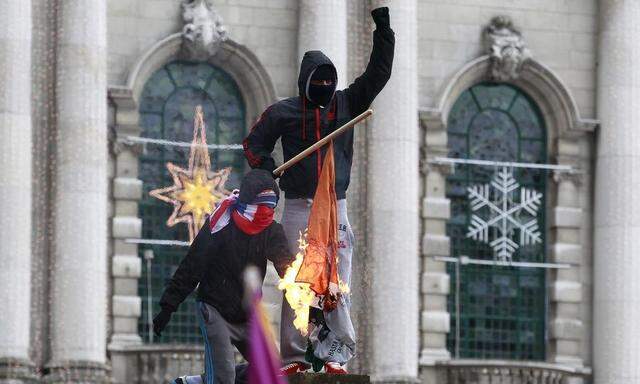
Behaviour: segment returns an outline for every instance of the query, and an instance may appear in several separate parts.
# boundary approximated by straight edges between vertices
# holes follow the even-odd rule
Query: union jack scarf
[[[260,232],[266,228],[272,223],[274,212],[277,202],[277,195],[273,190],[269,189],[260,192],[250,204],[238,202],[239,190],[235,189],[231,195],[221,202],[210,217],[209,225],[212,234],[218,232],[228,225],[232,218],[236,225],[244,232],[250,235],[254,235]]]

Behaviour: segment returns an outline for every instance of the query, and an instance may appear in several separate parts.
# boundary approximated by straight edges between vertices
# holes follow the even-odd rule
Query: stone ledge
[[[121,335],[125,335],[136,336],[140,338],[137,334],[138,330],[138,325],[139,317],[127,317],[113,316],[112,319],[112,328],[114,333],[114,337]]]
[[[450,217],[450,200],[446,198],[427,197],[423,199],[422,208],[422,218],[448,220]]]
[[[431,332],[438,333],[446,333],[450,331],[450,316],[448,312],[440,311],[422,311],[421,316],[421,325],[420,327],[421,331]]]
[[[398,376],[394,375],[390,376],[383,375],[379,375],[376,377],[371,378],[372,383],[381,384],[420,384],[421,382],[418,377],[404,376]]]
[[[534,369],[541,370],[556,371],[571,375],[581,375],[588,376],[592,374],[592,368],[580,366],[569,366],[565,364],[558,364],[547,362],[525,361],[482,359],[452,359],[448,361],[437,362],[436,365],[445,368],[472,369],[516,369],[520,370],[525,369]]]
[[[558,280],[552,284],[551,295],[551,300],[555,302],[578,303],[582,302],[582,285],[578,282]]]
[[[551,260],[558,263],[567,263],[576,265],[580,265],[582,262],[582,248],[579,244],[561,243],[557,243],[552,246],[551,252]]]
[[[25,359],[2,357],[4,358],[0,358],[0,382],[5,383],[35,383],[39,382],[39,378],[35,371],[35,365],[29,360]]]
[[[134,178],[126,177],[116,177],[113,181],[113,192],[114,198],[118,199],[129,200],[139,200],[142,198],[143,186],[142,180]]]
[[[422,254],[426,256],[448,256],[450,252],[450,240],[448,236],[442,235],[435,235],[426,233],[422,239]]]
[[[420,357],[419,362],[420,366],[435,366],[437,362],[447,361],[451,359],[451,355],[449,351],[445,348],[423,348],[420,353]]]
[[[112,276],[115,277],[127,278],[131,278],[138,279],[141,275],[141,260],[138,256],[133,256],[115,255],[112,259]]]
[[[574,228],[580,228],[582,224],[582,209],[578,208],[564,207],[557,207],[553,209],[553,214],[551,218],[551,227]]]
[[[428,122],[426,122],[427,128],[425,135],[425,142],[426,146],[430,148],[435,147],[447,147],[448,136],[446,130],[442,129],[438,129],[437,125],[442,125],[441,123],[431,124]]]
[[[49,372],[42,380],[43,383],[69,383],[114,384],[110,375],[111,371],[108,365],[90,361],[66,361],[46,365]]]
[[[112,298],[112,315],[115,317],[125,317],[138,318],[141,313],[141,298],[138,296],[129,296],[113,295]]]
[[[557,355],[552,357],[552,361],[555,363],[566,365],[577,368],[578,369],[585,369],[583,361],[578,357],[574,356],[558,355]]]
[[[113,237],[117,239],[134,238],[139,238],[141,234],[142,224],[142,219],[135,217],[113,217],[112,229]]]
[[[124,346],[131,346],[142,345],[142,339],[137,333],[133,334],[115,333],[112,337],[109,345],[107,350],[117,349]]]
[[[443,272],[426,272],[422,274],[422,285],[421,289],[422,293],[428,294],[441,295],[445,295],[449,294],[450,286],[450,278],[448,274]]]
[[[553,320],[551,324],[551,338],[556,339],[581,340],[583,332],[583,324],[581,320],[575,319],[558,318]]]
[[[288,376],[288,383],[291,384],[370,384],[370,380],[369,376],[363,375],[351,375],[353,374],[342,375],[319,373],[300,373]]]

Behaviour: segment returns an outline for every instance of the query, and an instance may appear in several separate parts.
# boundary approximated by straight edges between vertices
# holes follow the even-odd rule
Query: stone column
[[[347,72],[347,24],[346,20],[347,8],[347,2],[343,0],[301,0],[299,4],[299,20],[298,43],[299,60],[307,50],[320,50],[331,59],[336,68],[338,76],[338,90],[349,84],[346,78]]]
[[[358,344],[356,356],[349,362],[348,371],[359,373],[368,372],[370,363],[367,344],[369,339],[368,335],[369,321],[367,310],[369,306],[369,273],[366,244],[366,191],[367,179],[366,174],[367,144],[366,140],[367,124],[366,120],[354,130],[353,154],[350,183],[347,193],[349,219],[355,238],[355,243],[352,262],[351,291],[352,303],[351,316],[356,333],[356,339]],[[369,2],[351,1],[347,2],[347,41],[348,47],[347,74],[346,83],[348,84],[364,72],[369,59],[372,42],[370,25],[372,21],[369,15]]]
[[[450,315],[447,309],[447,299],[450,292],[450,279],[444,262],[435,260],[436,256],[450,256],[450,240],[446,233],[446,225],[450,217],[450,201],[446,196],[446,179],[452,170],[452,166],[435,164],[431,161],[436,157],[446,157],[448,153],[446,128],[443,122],[441,113],[434,111],[425,111],[420,114],[421,125],[424,129],[424,146],[420,161],[424,181],[421,212],[423,228],[421,241],[422,265],[420,279],[421,304],[420,321],[421,340],[420,347],[420,377],[423,382],[436,382],[436,362],[449,360],[451,356],[447,349],[446,340],[447,334],[450,330]]]
[[[367,189],[369,262],[372,267],[371,298],[371,332],[372,379],[377,382],[392,383],[416,382],[418,369],[419,321],[419,271],[420,267],[419,236],[420,230],[419,213],[420,209],[419,136],[417,102],[417,45],[416,0],[412,0],[372,1],[372,7],[390,6],[391,25],[396,35],[395,57],[392,77],[375,101],[373,107],[375,113],[368,128],[368,182]]]
[[[601,124],[598,136],[595,187],[594,246],[594,364],[595,384],[640,383],[640,328],[637,324],[640,320],[640,202],[638,195],[640,186],[640,98],[640,43],[637,38],[640,33],[640,2],[633,0],[601,0],[599,4],[600,18],[599,52],[598,57],[597,110]]]
[[[0,258],[2,262],[0,269],[0,307],[3,313],[0,317],[0,382],[23,379],[29,370],[31,267],[31,192],[32,170],[31,71],[31,0],[4,0],[0,6],[0,129],[2,136],[0,143],[0,212]]]
[[[138,293],[138,282],[141,276],[142,262],[138,252],[138,245],[125,242],[130,238],[137,238],[141,236],[142,221],[138,216],[138,202],[142,198],[143,188],[139,175],[138,158],[142,152],[142,145],[127,142],[127,137],[140,135],[138,107],[130,89],[119,87],[111,87],[108,93],[115,108],[114,121],[115,140],[113,158],[115,164],[112,185],[114,207],[111,230],[113,254],[111,260],[112,293],[111,300],[111,311],[112,331],[109,346],[113,376],[116,382],[123,383],[129,381],[131,358],[126,352],[128,346],[141,344],[142,340],[138,333],[138,321],[141,314],[142,301]]]
[[[346,78],[347,74],[347,2],[340,0],[300,0],[299,5],[298,56],[298,66],[305,52],[311,50],[320,50],[331,59],[336,68],[338,79],[338,89],[344,88],[348,82]],[[265,282],[265,298],[278,297],[282,296],[276,287],[278,280],[274,270],[268,272]],[[274,319],[279,319],[280,315],[276,309],[267,305]]]
[[[583,221],[583,212],[580,206],[580,201],[582,181],[580,175],[564,173],[555,173],[554,178],[557,188],[557,206],[554,207],[550,222],[551,233],[555,240],[550,256],[551,262],[570,264],[570,268],[550,271],[551,282],[550,287],[550,329],[549,358],[556,363],[582,367],[582,343],[584,328],[580,315],[580,308],[583,304],[581,276],[581,269],[583,262],[583,251],[580,241],[580,231]],[[579,146],[576,142],[561,139],[559,147],[563,148]],[[579,166],[563,161],[566,156],[561,155],[558,160],[567,165]]]
[[[108,190],[106,51],[106,0],[65,0],[58,2],[57,20],[58,32],[56,65],[57,119],[56,156],[54,207],[54,256],[52,270],[51,340],[50,381],[79,382],[95,382],[104,380],[106,358],[107,322],[107,208]]]

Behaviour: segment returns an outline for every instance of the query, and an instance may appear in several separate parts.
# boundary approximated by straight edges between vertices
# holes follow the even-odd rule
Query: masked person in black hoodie
[[[278,274],[282,277],[287,267],[294,260],[281,225],[273,220],[274,210],[278,202],[279,189],[270,173],[264,170],[251,170],[242,180],[240,191],[236,191],[219,205],[197,235],[173,276],[167,284],[160,301],[161,312],[153,319],[154,332],[159,336],[170,320],[172,314],[191,292],[197,287],[198,314],[205,343],[205,373],[201,376],[185,376],[174,380],[176,384],[213,383],[229,384],[244,382],[247,377],[237,377],[233,346],[248,360],[247,331],[247,315],[243,306],[244,285],[241,276],[248,265],[256,266],[264,279],[267,261],[272,261]],[[247,371],[238,369],[243,374]]]
[[[365,72],[344,90],[336,90],[337,72],[329,58],[319,51],[307,51],[302,59],[298,82],[299,96],[284,99],[270,106],[261,116],[244,142],[245,156],[252,167],[265,169],[271,172],[277,167],[271,155],[278,137],[282,139],[284,161],[288,160],[367,109],[391,76],[395,40],[394,33],[390,27],[389,9],[385,7],[373,10],[371,14],[376,26],[373,36],[373,49]],[[296,249],[299,233],[306,228],[310,209],[309,199],[313,199],[321,169],[326,147],[317,151],[287,170],[280,180],[280,185],[285,194],[286,199],[282,223],[292,249]],[[351,261],[354,238],[347,217],[345,196],[349,184],[353,150],[353,129],[334,140],[335,171],[336,175],[335,190],[338,201],[339,231],[339,274],[342,281],[350,283]],[[338,308],[348,315],[340,321],[328,321],[321,333],[322,341],[316,344],[315,357],[326,362],[325,371],[345,374],[344,363],[353,356],[355,349],[355,333],[348,317],[349,298],[346,294]],[[289,374],[306,370],[309,366],[305,361],[306,342],[292,324],[293,312],[284,300],[281,324],[281,351],[284,365],[283,372]]]

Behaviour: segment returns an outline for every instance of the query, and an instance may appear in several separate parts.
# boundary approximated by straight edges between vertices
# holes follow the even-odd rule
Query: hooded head
[[[320,51],[307,51],[304,55],[301,63],[298,84],[300,95],[322,108],[326,107],[331,101],[335,92],[337,84],[337,72],[335,67],[329,58]]]
[[[241,183],[238,199],[240,203],[249,204],[253,202],[259,193],[265,190],[273,190],[278,197],[280,194],[279,188],[270,172],[262,169],[253,169],[244,176]]]

